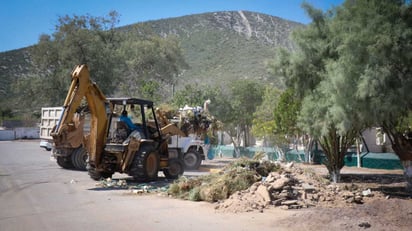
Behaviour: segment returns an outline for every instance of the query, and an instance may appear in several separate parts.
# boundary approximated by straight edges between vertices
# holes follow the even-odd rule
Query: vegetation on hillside
[[[70,72],[77,63],[87,61],[93,78],[108,96],[132,95],[152,99],[157,103],[171,102],[174,94],[185,89],[186,85],[198,86],[202,90],[206,88],[226,92],[232,82],[236,80],[246,79],[266,81],[269,76],[264,63],[273,57],[273,52],[276,47],[283,46],[289,49],[293,48],[289,35],[293,28],[301,25],[271,16],[248,12],[243,12],[254,31],[252,36],[245,35],[242,31],[245,27],[239,12],[226,12],[210,13],[145,22],[123,27],[116,27],[120,19],[115,11],[104,17],[95,17],[88,15],[77,15],[60,17],[55,31],[51,35],[42,34],[38,44],[30,48],[0,53],[0,74],[1,78],[0,93],[0,110],[11,110],[17,114],[30,114],[34,111],[39,111],[40,107],[59,105],[70,81]],[[157,63],[157,69],[151,69],[153,61]],[[283,86],[279,81],[274,81],[275,86]]]

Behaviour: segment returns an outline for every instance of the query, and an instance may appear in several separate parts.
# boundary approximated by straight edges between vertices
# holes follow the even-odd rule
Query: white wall
[[[386,141],[384,145],[377,145],[377,138],[376,136],[377,132],[377,128],[371,128],[366,130],[362,133],[362,134],[366,143],[368,147],[370,152],[374,152],[378,153],[383,152],[393,152],[390,141],[385,133],[385,139]],[[364,150],[362,151],[367,151],[365,150]]]
[[[33,127],[19,127],[12,130],[0,130],[0,140],[6,140],[25,139],[38,139],[39,137],[39,128]]]
[[[9,140],[14,140],[15,138],[15,134],[14,130],[0,130],[0,141]]]

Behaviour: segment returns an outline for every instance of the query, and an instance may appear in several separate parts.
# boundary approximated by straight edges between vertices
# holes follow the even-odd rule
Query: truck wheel
[[[158,152],[154,151],[150,146],[142,146],[136,153],[132,163],[129,171],[129,175],[133,176],[135,180],[140,181],[155,181],[157,178],[160,165],[160,158]]]
[[[74,150],[71,155],[71,159],[74,166],[77,170],[80,170],[85,171],[86,169],[86,162],[88,157],[87,155],[87,151],[82,147],[81,147]]]
[[[192,150],[189,150],[188,152],[184,154],[183,160],[185,169],[194,170],[198,169],[200,167],[201,163],[202,159],[201,161],[200,153],[197,152]]]
[[[56,161],[59,166],[65,169],[73,169],[74,167],[71,161],[71,159],[65,157],[59,156],[56,157],[57,161]]]
[[[182,162],[178,159],[170,159],[168,164],[168,168],[163,170],[163,172],[166,178],[169,179],[176,179],[184,174],[184,167]]]

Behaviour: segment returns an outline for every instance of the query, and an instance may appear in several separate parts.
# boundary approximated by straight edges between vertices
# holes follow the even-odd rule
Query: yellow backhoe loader
[[[63,106],[63,110],[60,120],[51,133],[56,150],[64,147],[71,147],[70,143],[75,138],[70,138],[75,132],[77,141],[80,137],[87,152],[87,169],[91,178],[95,180],[110,177],[116,172],[125,173],[140,181],[149,181],[156,180],[159,171],[163,171],[164,175],[170,179],[176,179],[185,172],[181,156],[175,152],[169,152],[168,145],[169,136],[178,131],[173,124],[160,128],[156,115],[153,102],[148,100],[133,98],[107,98],[90,78],[89,72],[86,65],[79,65],[73,70],[71,84]],[[78,130],[78,126],[74,118],[84,99],[87,103],[87,107],[90,114],[90,133],[83,138],[83,132]],[[120,113],[128,110],[137,118],[132,129],[119,119]],[[63,155],[59,158],[61,162],[71,160]]]

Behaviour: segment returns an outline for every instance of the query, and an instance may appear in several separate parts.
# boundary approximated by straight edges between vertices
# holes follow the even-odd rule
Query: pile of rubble
[[[352,206],[356,204],[361,204],[370,200],[386,198],[384,193],[378,190],[371,190],[367,184],[341,183],[336,184],[332,183],[322,175],[317,174],[312,168],[303,168],[299,165],[291,163],[284,164],[246,159],[239,159],[229,164],[219,172],[207,175],[189,178],[182,177],[172,183],[168,180],[145,183],[135,183],[124,180],[115,180],[110,178],[102,180],[95,185],[99,187],[115,189],[128,189],[130,194],[157,193],[168,196],[195,201],[206,201],[216,204],[215,209],[219,212],[228,212],[232,213],[257,211],[262,213],[266,208],[275,207],[283,209],[296,209],[314,207],[333,207]]]
[[[293,209],[306,208],[316,206],[324,206],[328,207],[337,206],[344,204],[349,205],[353,203],[361,204],[369,198],[374,197],[374,195],[370,189],[363,189],[354,184],[333,184],[321,176],[317,175],[312,171],[293,166],[293,163],[281,166],[281,171],[269,173],[267,177],[262,177],[261,181],[256,182],[246,190],[238,191],[225,200],[218,201],[215,209],[221,212],[249,212],[254,211],[263,212],[264,208],[277,207],[284,209]]]

